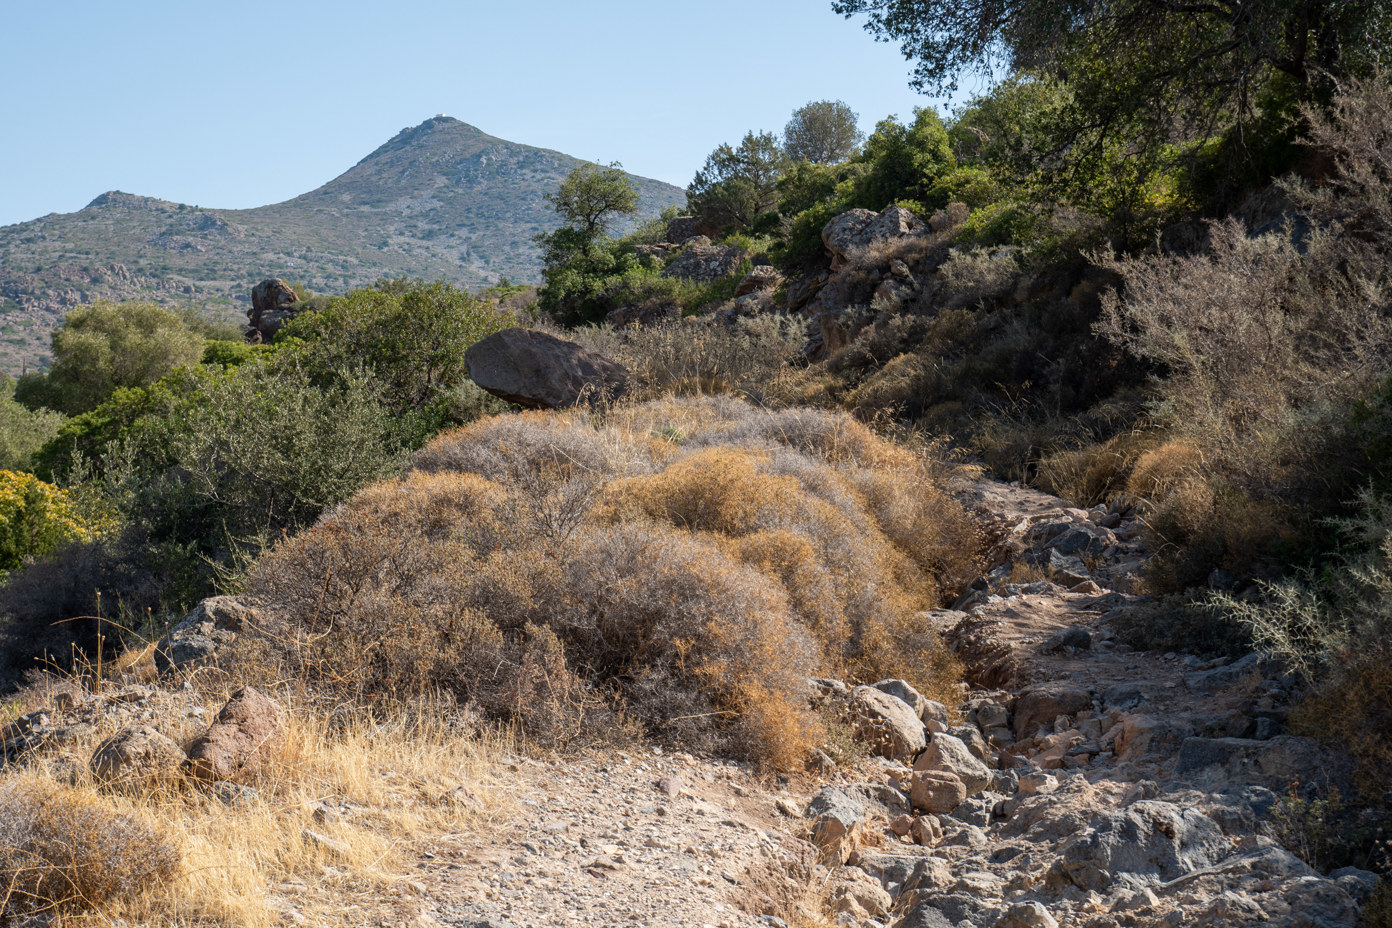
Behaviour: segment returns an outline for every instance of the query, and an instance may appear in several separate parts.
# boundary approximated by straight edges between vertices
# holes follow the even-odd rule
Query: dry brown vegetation
[[[974,575],[975,529],[959,506],[944,494],[926,460],[843,415],[804,410],[769,412],[728,397],[661,400],[612,410],[601,422],[585,411],[498,416],[438,437],[418,454],[407,476],[369,488],[264,559],[249,577],[248,593],[287,624],[279,657],[292,675],[332,693],[367,701],[394,701],[437,686],[493,715],[518,719],[532,737],[557,745],[603,735],[634,721],[653,735],[690,746],[726,749],[778,768],[794,768],[823,737],[820,721],[807,705],[807,677],[829,673],[860,681],[903,676],[930,693],[943,694],[958,681],[954,661],[917,613],[942,603]]]
[[[119,923],[174,925],[214,924],[250,928],[266,928],[298,919],[309,924],[375,924],[389,911],[413,842],[443,834],[487,830],[505,800],[490,772],[510,745],[497,736],[461,731],[437,705],[428,703],[412,714],[322,714],[291,709],[285,748],[255,775],[240,775],[239,784],[255,789],[246,799],[225,803],[214,794],[171,779],[112,790],[97,783],[85,768],[85,758],[108,731],[104,726],[58,753],[38,757],[0,778],[0,886],[0,923],[38,911],[68,919],[54,924]],[[215,711],[222,699],[208,692],[204,711]],[[199,723],[187,719],[182,735],[192,735]],[[343,814],[315,815],[322,803]],[[328,840],[311,839],[305,828]]]

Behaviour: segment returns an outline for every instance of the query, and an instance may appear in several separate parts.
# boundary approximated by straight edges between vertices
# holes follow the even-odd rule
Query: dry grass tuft
[[[807,410],[763,411],[728,397],[667,398],[611,410],[602,422],[580,412],[502,416],[440,436],[418,454],[412,473],[368,489],[265,558],[250,575],[249,592],[287,625],[283,672],[339,697],[400,703],[422,689],[440,688],[493,716],[517,720],[530,737],[561,748],[594,739],[634,719],[649,733],[693,747],[730,750],[779,769],[794,768],[825,733],[806,701],[806,678],[831,673],[862,681],[902,675],[931,693],[948,693],[958,678],[954,661],[916,614],[950,597],[975,574],[976,527],[938,485],[936,468],[921,455],[882,439],[849,416]]]
[[[448,720],[459,715],[428,701],[415,712],[389,715],[342,711],[329,717],[293,710],[288,713],[289,730],[282,753],[258,773],[230,786],[250,788],[238,801],[225,804],[215,792],[169,783],[115,793],[98,790],[79,764],[104,732],[68,747],[69,754],[47,755],[0,780],[0,875],[10,888],[0,918],[41,911],[75,914],[95,910],[106,920],[120,919],[132,924],[212,924],[251,928],[268,928],[285,923],[334,924],[389,916],[389,890],[399,886],[414,842],[435,836],[490,828],[503,799],[491,772],[510,743],[501,737],[463,730]]]

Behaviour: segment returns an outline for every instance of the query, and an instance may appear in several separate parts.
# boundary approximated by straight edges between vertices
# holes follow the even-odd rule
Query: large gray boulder
[[[736,247],[692,242],[662,271],[662,276],[701,283],[708,283],[735,274],[745,256],[744,250]]]
[[[1069,839],[1061,849],[1061,865],[1069,880],[1084,890],[1103,890],[1112,885],[1116,874],[1125,873],[1167,881],[1212,865],[1232,852],[1232,844],[1215,822],[1196,810],[1161,801],[1143,800],[1103,817],[1087,830]]]
[[[164,674],[193,668],[215,662],[219,651],[225,649],[248,627],[257,623],[258,613],[234,597],[218,596],[203,600],[161,639],[154,653],[156,668]]]
[[[822,242],[835,258],[834,263],[847,261],[853,253],[873,245],[904,237],[921,235],[927,233],[927,227],[907,208],[892,205],[881,214],[865,209],[854,209],[835,217],[827,223],[822,232]]]
[[[469,376],[482,389],[509,402],[530,408],[547,409],[572,407],[582,402],[617,398],[627,390],[628,373],[622,366],[579,345],[537,330],[513,327],[481,339],[466,351],[465,361]]]

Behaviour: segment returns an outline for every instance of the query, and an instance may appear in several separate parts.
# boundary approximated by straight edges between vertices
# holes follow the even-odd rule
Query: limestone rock
[[[899,679],[886,679],[873,684],[874,688],[899,699],[909,706],[920,719],[924,719],[924,713],[929,701],[915,688],[906,681]]]
[[[1043,905],[1037,902],[1023,902],[1012,905],[996,924],[995,928],[1057,928],[1058,922]]]
[[[661,276],[702,283],[708,283],[731,275],[737,270],[745,255],[744,250],[736,247],[697,243],[693,240],[664,270]]]
[[[101,743],[95,750],[89,762],[89,768],[96,779],[108,785],[127,785],[176,776],[186,759],[185,754],[176,743],[152,727],[141,725],[123,729]]]
[[[734,296],[737,298],[760,291],[769,291],[776,290],[784,281],[783,275],[774,267],[767,265],[759,265],[754,267],[736,288]]]
[[[961,780],[965,787],[967,796],[972,796],[986,789],[992,781],[992,771],[974,755],[963,741],[952,735],[944,733],[934,733],[925,751],[919,757],[914,765],[915,772],[933,772],[950,774]]]
[[[195,740],[189,749],[189,774],[195,778],[206,781],[224,780],[241,771],[258,769],[281,747],[284,737],[284,715],[279,706],[252,687],[244,687],[233,695],[224,706],[206,733]]]
[[[809,821],[810,837],[824,860],[843,863],[861,838],[863,809],[849,797],[838,789],[828,786],[815,796],[808,805],[805,816]]]
[[[852,690],[850,706],[854,716],[854,732],[856,739],[868,745],[870,749],[881,756],[892,759],[911,759],[924,749],[926,742],[926,729],[917,712],[902,700],[874,687],[860,686]]]
[[[911,801],[914,808],[921,811],[938,814],[951,814],[967,797],[967,787],[959,777],[947,771],[919,771],[914,773],[911,782]]]
[[[513,327],[486,337],[469,348],[464,358],[470,378],[481,388],[507,401],[531,408],[566,408],[597,397],[617,398],[626,391],[629,376],[623,367],[576,344],[536,330]]]
[[[891,206],[882,215],[866,209],[854,209],[834,217],[822,230],[822,242],[834,257],[833,267],[847,260],[854,251],[897,238],[926,233],[926,226],[911,211],[903,207]]]
[[[254,625],[258,619],[257,612],[233,596],[218,596],[203,600],[162,638],[154,654],[155,665],[161,673],[189,669],[215,661],[219,650],[231,644],[248,625]]]

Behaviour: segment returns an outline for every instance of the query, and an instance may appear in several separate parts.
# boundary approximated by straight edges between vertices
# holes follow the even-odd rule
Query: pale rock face
[[[924,749],[926,742],[926,731],[922,721],[913,708],[899,698],[874,687],[860,686],[852,690],[851,707],[854,717],[855,737],[880,756],[892,759],[911,759]]]
[[[991,770],[970,752],[968,747],[960,739],[945,733],[935,733],[927,747],[915,763],[915,772],[934,772],[951,774],[963,782],[969,797],[984,790],[990,785],[992,777]]]

